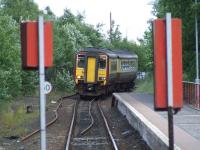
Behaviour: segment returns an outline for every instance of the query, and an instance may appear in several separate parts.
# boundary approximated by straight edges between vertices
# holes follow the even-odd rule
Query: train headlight
[[[104,77],[99,77],[99,80],[106,80],[106,78]]]
[[[77,76],[77,79],[82,79],[84,77],[82,76]]]

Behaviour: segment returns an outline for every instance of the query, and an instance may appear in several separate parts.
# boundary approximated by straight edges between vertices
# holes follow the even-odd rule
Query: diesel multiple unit
[[[81,97],[82,96],[96,96],[106,94],[110,92],[115,91],[127,90],[134,87],[134,82],[136,78],[136,76],[138,65],[138,56],[135,54],[131,52],[119,50],[102,49],[92,48],[86,48],[82,50],[76,55],[76,61],[74,71],[74,76],[76,87],[77,90]]]

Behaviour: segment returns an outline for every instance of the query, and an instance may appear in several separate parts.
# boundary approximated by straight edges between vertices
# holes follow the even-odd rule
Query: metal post
[[[169,150],[174,150],[174,137],[173,122],[173,109],[174,108],[170,107],[168,109],[168,131],[169,137],[168,135],[169,139]]]
[[[196,83],[199,83],[199,67],[198,52],[198,21],[197,14],[195,11],[195,30],[196,44],[196,81],[195,79]],[[197,4],[197,0],[195,0],[195,4]]]
[[[196,85],[195,87],[196,91],[196,95],[195,96],[197,99],[196,98],[197,102],[197,107],[199,107],[200,106],[199,93],[200,95],[199,90],[199,84],[198,86],[199,82],[199,64],[198,49],[198,23],[197,12],[195,12],[195,30],[196,44],[196,77],[195,81]],[[197,4],[197,0],[195,0],[195,4]]]
[[[173,86],[172,69],[172,37],[171,28],[172,30],[171,25],[171,13],[167,13],[166,16],[166,32],[167,32],[166,34],[167,38],[166,36],[167,42],[166,41],[167,45],[167,78],[168,88],[167,86],[168,94],[168,106],[171,107],[173,106],[173,88],[172,84]]]
[[[167,81],[168,101],[168,122],[169,140],[169,150],[174,150],[174,143],[173,126],[173,112],[172,114],[173,106],[173,84],[172,67],[172,28],[171,13],[167,13],[166,16],[166,32],[167,54]]]
[[[44,23],[43,16],[39,16],[38,27],[39,50],[39,69],[40,87],[40,119],[41,137],[41,150],[46,150],[46,119],[45,115],[46,97],[44,91],[45,74],[44,63]]]
[[[112,44],[112,15],[110,11],[110,41]]]

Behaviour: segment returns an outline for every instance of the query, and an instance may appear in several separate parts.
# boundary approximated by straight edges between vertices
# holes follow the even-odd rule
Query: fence
[[[144,80],[146,78],[147,74],[146,72],[137,72],[137,79],[140,80]]]
[[[198,109],[200,109],[200,84],[199,84],[192,82],[183,81],[183,98],[185,102],[185,103],[189,104]]]

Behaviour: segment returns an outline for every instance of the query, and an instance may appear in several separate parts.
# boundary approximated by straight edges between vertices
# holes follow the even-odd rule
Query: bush
[[[136,88],[135,92],[144,93],[151,93],[151,95],[154,91],[153,78],[153,74],[152,73],[148,73],[147,78],[146,76],[144,80],[137,80],[136,85],[137,88]]]
[[[64,70],[62,70],[58,72],[57,73],[55,80],[56,86],[57,89],[65,91],[64,90],[70,91],[74,90],[74,86],[75,84],[73,78],[70,74],[69,71],[67,71],[63,69]]]

